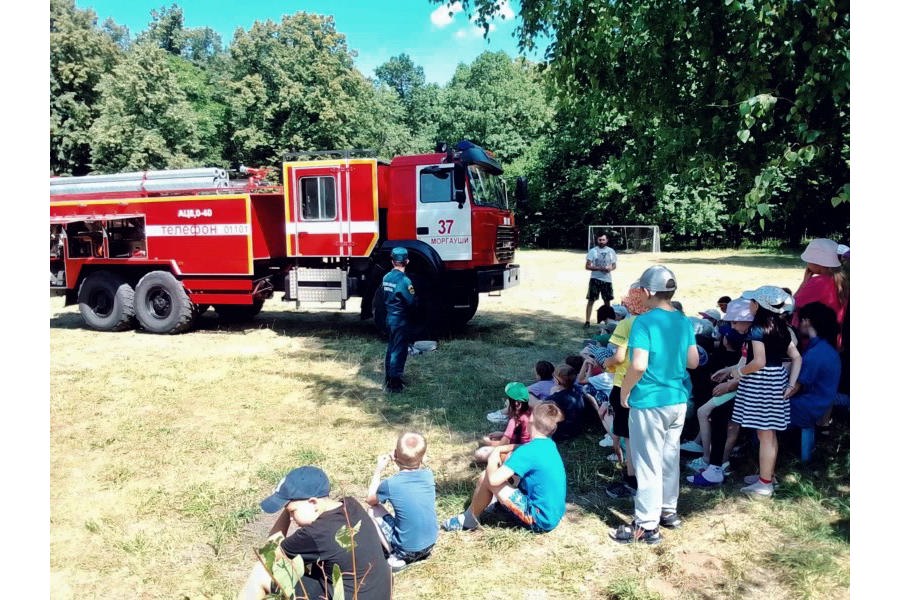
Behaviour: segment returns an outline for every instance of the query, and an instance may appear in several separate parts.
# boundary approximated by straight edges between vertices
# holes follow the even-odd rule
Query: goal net
[[[609,237],[608,245],[617,252],[631,253],[642,252],[661,253],[659,227],[654,225],[590,225],[588,233],[588,250],[595,245],[595,236],[604,233]]]

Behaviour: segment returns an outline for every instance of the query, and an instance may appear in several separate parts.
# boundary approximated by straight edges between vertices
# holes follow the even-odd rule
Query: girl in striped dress
[[[746,343],[747,357],[731,370],[731,376],[739,380],[732,421],[743,427],[756,429],[759,441],[759,474],[744,478],[748,485],[740,490],[746,494],[770,497],[773,493],[774,471],[778,449],[777,432],[785,430],[790,422],[790,397],[796,390],[802,359],[791,337],[789,327],[781,316],[791,299],[790,295],[780,288],[773,286],[763,286],[757,289],[745,292],[742,297],[750,300],[750,309],[754,317]],[[790,360],[790,375],[783,365]]]

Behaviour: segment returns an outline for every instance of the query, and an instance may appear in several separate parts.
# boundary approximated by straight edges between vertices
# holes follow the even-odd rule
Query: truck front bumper
[[[499,291],[519,285],[520,269],[519,265],[511,264],[504,267],[500,267],[482,270],[477,271],[477,291],[480,293]]]

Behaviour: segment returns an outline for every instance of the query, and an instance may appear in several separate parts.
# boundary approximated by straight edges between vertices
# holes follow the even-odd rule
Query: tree
[[[439,85],[425,83],[424,68],[413,63],[410,57],[404,53],[390,59],[385,63],[375,69],[376,78],[374,86],[389,88],[396,92],[402,107],[401,120],[405,125],[411,136],[402,152],[423,152],[430,151],[436,141],[440,118],[444,105],[443,90]]]
[[[174,2],[169,8],[163,7],[151,10],[152,19],[147,30],[140,36],[139,41],[149,41],[171,54],[180,55],[185,46],[184,25],[184,19],[183,10]]]
[[[106,33],[119,48],[124,51],[127,51],[131,44],[130,33],[128,26],[120,25],[111,18],[107,18],[103,23],[102,27],[102,31]]]
[[[224,83],[227,74],[220,72],[217,66],[204,62],[196,62],[183,57],[168,55],[167,61],[176,81],[177,88],[182,91],[194,115],[198,142],[198,150],[194,156],[202,166],[218,166],[227,167],[229,162],[224,159],[225,145],[225,123],[228,100]]]
[[[439,133],[441,139],[452,141],[468,139],[494,152],[510,173],[517,175],[524,173],[524,168],[515,168],[516,164],[545,133],[552,121],[553,111],[545,96],[542,79],[535,66],[522,59],[513,60],[505,52],[484,52],[475,59],[471,65],[460,65],[446,88],[446,110],[442,112]]]
[[[198,115],[192,110],[165,51],[145,41],[135,45],[125,59],[103,78],[98,86],[101,96],[99,107],[100,115],[90,129],[93,169],[99,172],[108,172],[200,166],[197,159],[202,149],[197,129]]]
[[[374,70],[378,82],[389,86],[396,91],[401,101],[406,104],[410,101],[414,91],[425,85],[424,69],[420,66],[415,65],[407,54],[402,53],[396,57],[392,57],[385,63]]]
[[[849,2],[845,0],[686,0],[682,2],[585,0],[560,3],[549,0],[522,0],[520,46],[532,47],[535,37],[544,33],[553,39],[546,52],[560,113],[575,130],[583,155],[606,143],[594,135],[593,122],[618,123],[609,134],[617,146],[616,157],[594,167],[616,193],[639,203],[648,197],[659,207],[654,217],[677,222],[671,232],[697,235],[732,221],[743,225],[732,232],[782,236],[797,242],[802,234],[823,235],[846,230],[849,222]],[[481,24],[500,10],[498,0],[462,0],[466,9],[478,13]]]
[[[50,0],[50,168],[53,173],[80,175],[88,173],[90,162],[90,128],[97,116],[96,106],[100,95],[96,87],[103,74],[111,69],[121,58],[121,52],[112,38],[96,27],[97,18],[93,11],[76,9],[73,0]]]
[[[353,55],[347,48],[345,37],[335,30],[333,18],[301,13],[283,17],[281,23],[257,21],[248,31],[237,29],[230,49],[232,64],[228,117],[231,145],[226,152],[232,160],[258,164],[278,164],[285,153],[300,150],[345,148],[376,141],[376,130],[386,125],[372,120],[377,114],[392,119],[398,116],[385,97],[373,98],[373,86],[353,66]]]
[[[207,62],[221,54],[223,50],[221,36],[211,28],[206,27],[183,30],[183,46],[181,54],[187,58],[197,62]]]

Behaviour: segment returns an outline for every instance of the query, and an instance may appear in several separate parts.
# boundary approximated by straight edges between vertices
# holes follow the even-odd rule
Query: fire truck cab
[[[464,140],[453,149],[381,161],[361,151],[313,152],[289,157],[282,169],[282,187],[265,184],[265,170],[251,170],[250,180],[237,184],[219,169],[190,169],[51,179],[51,293],[66,295],[66,305],[77,303],[87,325],[98,330],[121,330],[136,325],[156,333],[176,333],[190,329],[197,316],[212,305],[222,320],[251,319],[277,291],[283,299],[305,307],[338,306],[343,310],[349,297],[362,297],[361,318],[373,317],[379,330],[384,330],[384,313],[379,292],[381,279],[390,268],[390,249],[401,245],[410,251],[408,273],[420,298],[422,330],[437,333],[466,324],[477,311],[480,293],[500,291],[519,284],[519,267],[513,263],[517,232],[500,166],[489,152]],[[525,199],[524,180],[517,181],[517,199]]]

